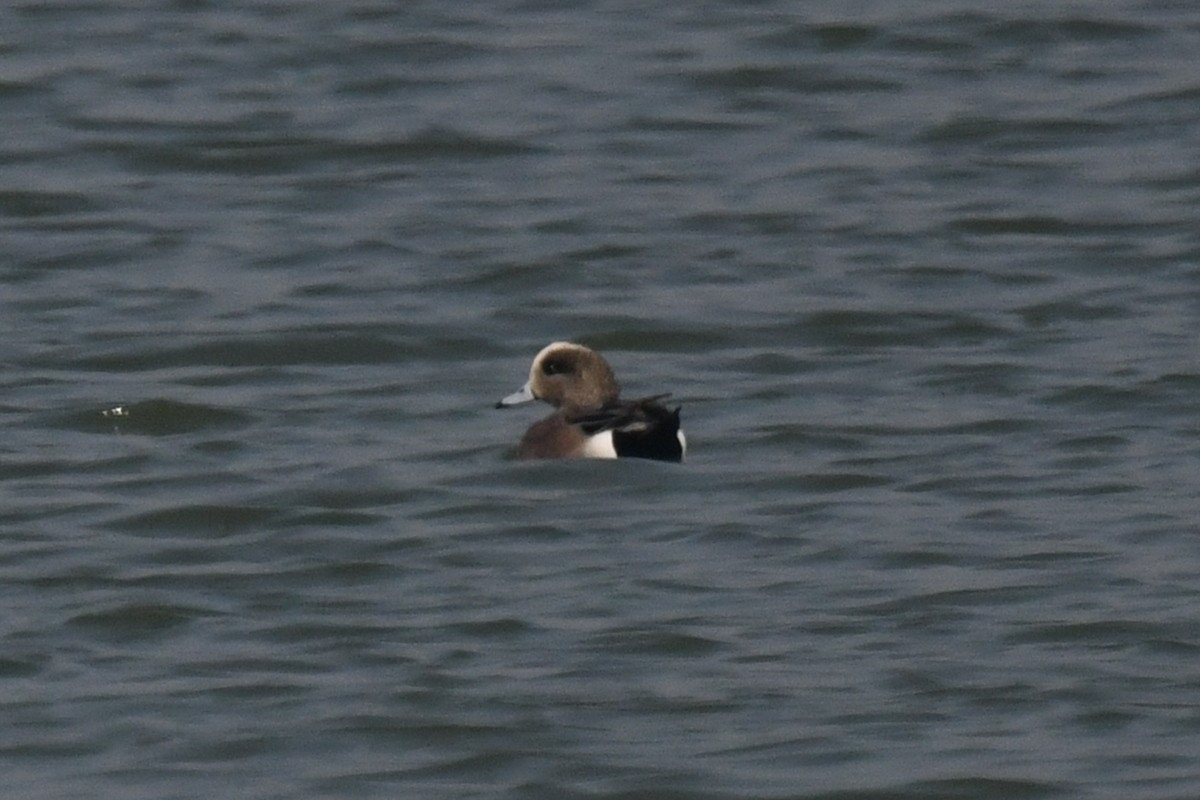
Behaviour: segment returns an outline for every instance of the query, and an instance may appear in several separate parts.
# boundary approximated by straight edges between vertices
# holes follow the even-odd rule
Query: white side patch
[[[610,430],[606,430],[588,438],[582,450],[582,456],[592,458],[618,458],[613,441],[613,432]]]
[[[687,445],[686,438],[681,428],[677,432],[677,438],[680,444],[681,448],[681,459],[686,456],[687,449]]]

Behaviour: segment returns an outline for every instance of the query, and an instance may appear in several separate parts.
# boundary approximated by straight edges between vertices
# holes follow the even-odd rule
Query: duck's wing
[[[662,405],[660,401],[670,396],[670,392],[634,400],[611,403],[599,408],[587,409],[566,413],[567,421],[580,427],[590,435],[609,430],[631,432],[647,429],[673,418],[677,425],[679,408],[670,411]]]
[[[681,461],[684,454],[684,440],[680,431],[680,408],[668,409],[659,401],[671,395],[661,394],[631,401],[612,403],[597,409],[592,409],[567,414],[567,420],[591,436],[611,431],[613,446],[618,456],[673,461]]]

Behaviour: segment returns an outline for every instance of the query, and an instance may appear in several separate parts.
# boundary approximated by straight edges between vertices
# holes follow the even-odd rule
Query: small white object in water
[[[101,412],[104,417],[127,417],[129,414],[128,410],[122,406],[117,406],[113,408]]]

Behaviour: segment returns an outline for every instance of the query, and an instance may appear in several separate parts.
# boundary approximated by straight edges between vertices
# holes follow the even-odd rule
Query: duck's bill
[[[520,390],[503,398],[496,404],[496,408],[501,408],[515,405],[535,400],[536,399],[533,394],[529,382]]]

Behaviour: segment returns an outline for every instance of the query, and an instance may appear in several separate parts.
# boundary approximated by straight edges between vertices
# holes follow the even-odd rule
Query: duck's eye
[[[570,367],[568,363],[564,361],[555,359],[551,359],[544,362],[542,368],[543,373],[547,375],[554,375],[566,373],[570,371]]]

